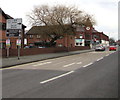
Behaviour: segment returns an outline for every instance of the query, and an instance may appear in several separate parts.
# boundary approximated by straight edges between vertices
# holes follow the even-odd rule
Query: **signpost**
[[[17,18],[15,19],[7,19],[7,23],[6,28],[7,30],[6,35],[8,38],[13,37],[18,37],[17,44],[16,42],[18,49],[18,61],[20,59],[19,56],[20,58],[20,53],[21,39],[20,41],[21,34],[20,34],[22,31],[22,18]],[[7,47],[7,42],[6,45]],[[8,51],[9,51],[9,50],[8,49]],[[8,54],[9,54],[9,53],[8,52]]]
[[[6,28],[9,29],[22,29],[22,18],[18,18],[16,19],[7,19],[7,24]]]
[[[7,23],[6,27],[7,31],[6,36],[9,37],[19,37],[20,32],[19,32],[22,28],[22,19],[20,18],[16,18],[18,19],[7,19]]]
[[[7,59],[9,57],[9,53],[10,43],[10,39],[7,39],[6,41],[7,53]]]
[[[17,39],[16,43],[18,48],[18,61],[20,58],[20,49],[21,43],[21,39]]]

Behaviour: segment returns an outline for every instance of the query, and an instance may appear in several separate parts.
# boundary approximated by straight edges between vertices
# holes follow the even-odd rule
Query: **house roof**
[[[39,34],[52,33],[57,33],[57,34],[61,33],[59,34],[63,33],[64,34],[62,29],[60,25],[53,25],[49,26],[34,26],[25,34],[30,34],[28,35],[32,34],[30,35],[35,34]],[[65,33],[70,32],[72,33],[72,30],[70,26],[71,25],[65,25],[65,27],[63,26],[65,29],[66,30],[68,31]]]
[[[7,19],[13,19],[13,17],[9,16],[11,15],[5,14],[5,13],[0,7],[0,14],[1,14]]]
[[[7,14],[5,14],[5,13],[0,7],[0,14],[2,14],[5,18],[6,19],[14,19],[14,18]],[[26,28],[26,26],[22,24],[22,27],[25,28]]]

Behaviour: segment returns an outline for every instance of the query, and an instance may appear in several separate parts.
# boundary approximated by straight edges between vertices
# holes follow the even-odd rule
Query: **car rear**
[[[116,51],[117,47],[115,46],[110,46],[109,49],[109,51],[114,51],[112,50]]]
[[[105,51],[105,47],[101,46],[97,46],[95,49],[95,51]]]

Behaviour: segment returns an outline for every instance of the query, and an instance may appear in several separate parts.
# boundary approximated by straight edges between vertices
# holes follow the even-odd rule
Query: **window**
[[[58,47],[63,47],[63,45],[62,44],[58,44]]]
[[[83,36],[84,35],[80,34],[80,38],[83,38]]]
[[[41,36],[39,35],[37,35],[37,38],[41,38]]]
[[[92,36],[88,34],[87,35],[86,33],[85,38],[90,38]]]
[[[6,30],[6,23],[1,23],[0,21],[0,30]]]
[[[33,35],[30,35],[30,38],[33,38]]]
[[[6,43],[0,43],[0,49],[5,49]]]

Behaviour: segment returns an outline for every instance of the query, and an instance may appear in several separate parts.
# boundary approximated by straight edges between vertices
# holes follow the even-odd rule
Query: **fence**
[[[34,48],[20,49],[20,56],[34,55],[41,54],[51,53],[64,52],[73,51],[82,50],[86,50],[91,48],[88,46],[83,46],[85,47],[81,46],[79,47],[72,47],[68,48],[64,47],[50,48]],[[9,56],[11,57],[19,55],[18,54],[18,50],[16,49],[10,49],[9,52]],[[7,55],[7,50],[5,49],[0,49],[0,53],[1,51],[0,56],[2,57],[6,57]]]

